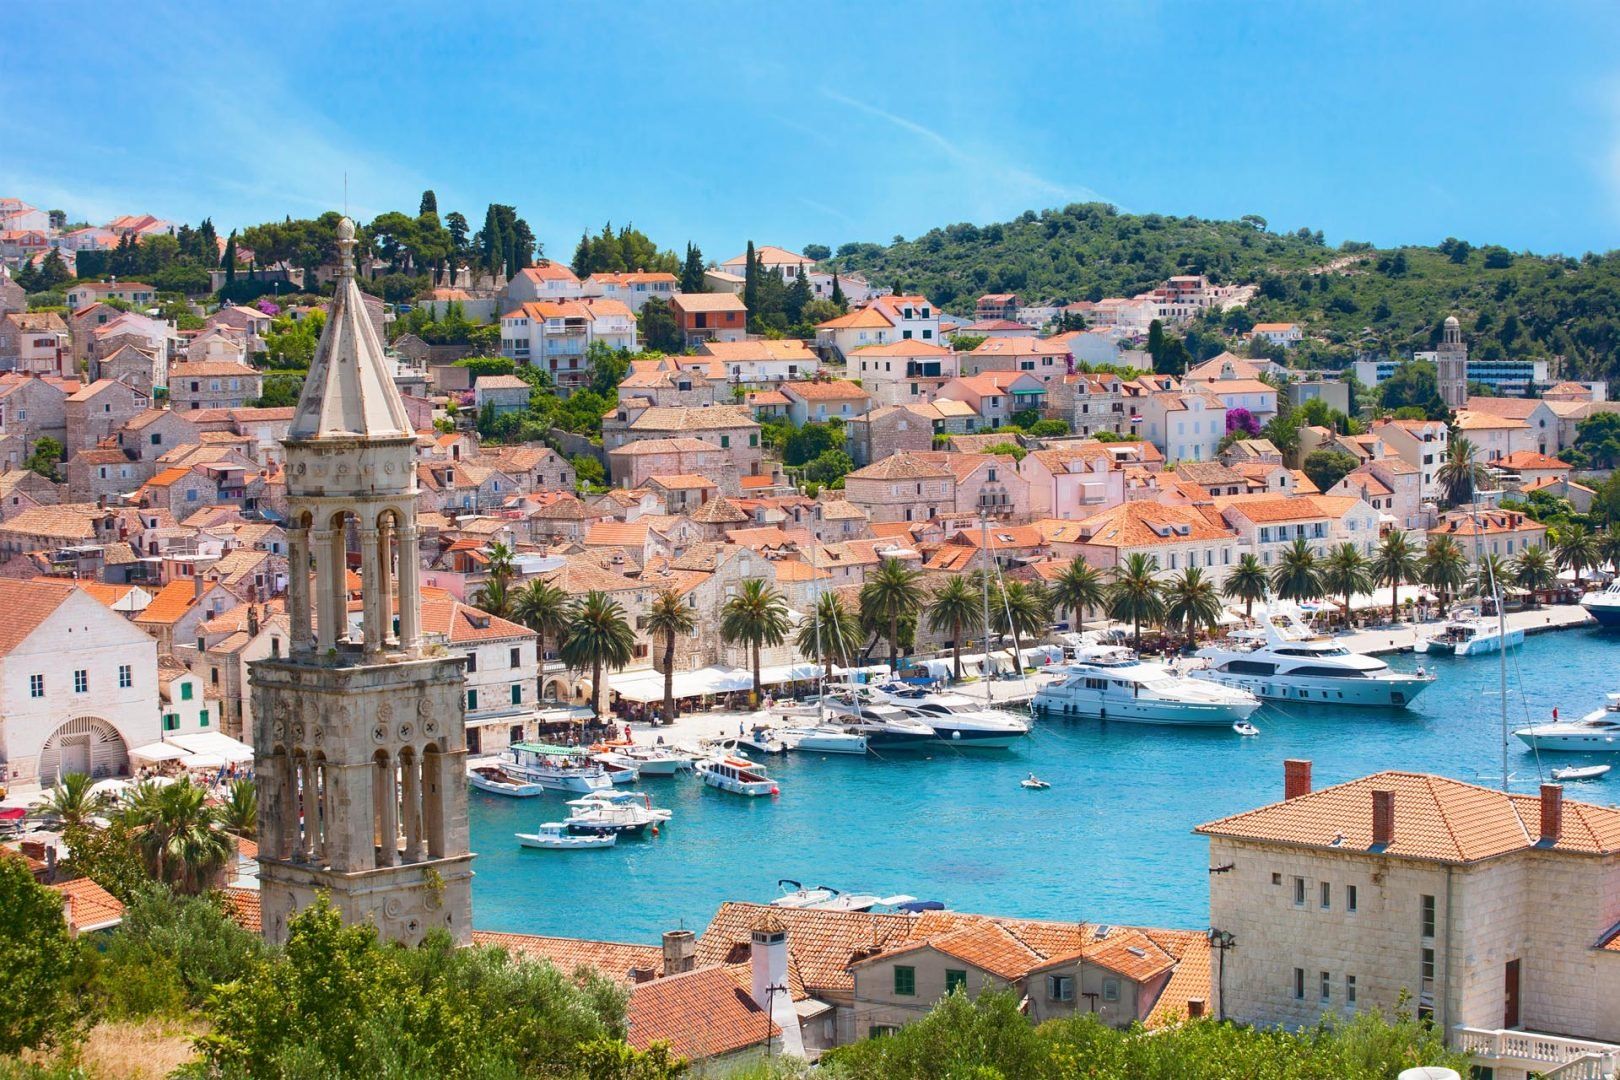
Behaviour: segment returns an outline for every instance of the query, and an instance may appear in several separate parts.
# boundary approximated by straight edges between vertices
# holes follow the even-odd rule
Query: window
[[[1353,975],[1345,975],[1345,996],[1346,1004],[1352,1005],[1356,1003],[1356,977]]]
[[[1421,977],[1424,982],[1430,982],[1434,981],[1436,968],[1435,959],[1435,951],[1431,948],[1423,948],[1421,952]]]
[[[1330,973],[1324,971],[1320,972],[1319,985],[1319,997],[1321,1002],[1326,1003],[1331,1000],[1331,980]]]
[[[1331,909],[1331,884],[1325,881],[1320,884],[1320,909],[1327,910]]]
[[[966,992],[967,971],[957,969],[946,969],[945,974],[945,992],[948,994],[959,988]]]
[[[1301,877],[1293,877],[1293,898],[1294,906],[1299,907],[1305,907],[1306,897],[1305,879]]]
[[[1102,983],[1102,1000],[1106,1002],[1118,1002],[1120,997],[1120,981],[1116,978],[1105,978]]]
[[[467,655],[467,663],[466,672],[471,673],[477,671],[477,656],[476,652],[469,652]]]
[[[1047,995],[1049,1000],[1056,1001],[1072,1001],[1074,997],[1073,982],[1073,977],[1065,975],[1047,975]]]
[[[1351,914],[1357,913],[1358,908],[1358,887],[1354,885],[1346,885],[1346,911]]]
[[[520,666],[520,662],[521,652],[519,647],[512,647],[509,651],[509,667],[515,668]]]
[[[80,694],[88,692],[88,674],[87,669],[76,669],[74,673],[74,692]]]
[[[469,689],[467,692],[467,706],[468,710],[476,710],[478,707],[478,691],[475,689]]]
[[[205,709],[200,711],[199,716],[199,725],[202,727],[208,727],[210,722],[209,711]]]
[[[179,725],[179,714],[173,713],[168,714],[164,714],[162,725],[164,731],[174,731],[178,729]]]
[[[118,685],[120,689],[128,689],[132,687],[132,669],[131,665],[125,664],[119,666],[118,673]]]
[[[915,975],[915,968],[910,966],[895,966],[894,971],[894,995],[899,996],[916,996]]]
[[[521,683],[513,683],[510,688],[510,696],[511,704],[519,706],[522,702],[522,687]]]
[[[1435,904],[1435,899],[1433,895],[1421,895],[1421,935],[1425,938],[1433,938],[1435,934],[1436,917]]]
[[[749,437],[749,443],[750,447],[757,447],[759,444],[759,435],[756,433],[751,433]]]
[[[180,687],[182,700],[187,701],[192,700],[193,696],[193,687],[191,683],[187,682],[183,682]]]
[[[30,698],[42,698],[44,695],[44,678],[43,674],[34,674],[29,677],[30,693]]]
[[[1304,996],[1305,974],[1304,969],[1296,967],[1293,971],[1293,997],[1297,1000],[1303,1000]]]
[[[869,1037],[873,1039],[891,1036],[899,1031],[898,1027],[890,1025],[881,1025],[875,1024],[870,1026],[869,1031]]]

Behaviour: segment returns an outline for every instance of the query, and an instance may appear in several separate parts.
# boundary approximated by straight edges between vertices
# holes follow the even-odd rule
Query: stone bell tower
[[[326,891],[346,922],[373,922],[385,940],[416,944],[431,929],[443,928],[464,945],[471,937],[471,858],[468,839],[464,683],[460,660],[422,655],[416,511],[416,439],[354,277],[354,224],[345,217],[337,227],[341,267],[331,308],[284,444],[288,500],[290,655],[252,664],[255,760],[259,787],[259,852],[263,933],[272,942],[284,941],[289,917]],[[358,554],[361,588],[359,625],[352,624],[346,579],[351,551]]]
[[[1455,316],[1448,316],[1444,321],[1441,340],[1435,354],[1437,373],[1437,389],[1445,405],[1455,410],[1467,404],[1467,371],[1468,349],[1462,337],[1459,322]]]

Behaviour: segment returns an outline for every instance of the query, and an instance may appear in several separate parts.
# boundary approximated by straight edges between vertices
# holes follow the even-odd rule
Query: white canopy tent
[[[171,735],[167,742],[182,748],[193,756],[212,756],[220,759],[213,767],[229,763],[250,763],[254,757],[253,747],[216,731]]]
[[[188,756],[188,751],[181,747],[167,742],[158,742],[134,748],[129,752],[131,760],[138,764],[151,764],[169,760],[175,760]]]
[[[752,671],[745,668],[708,667],[691,671],[675,672],[673,679],[673,693],[676,699],[750,691],[754,685]],[[654,671],[611,674],[608,688],[626,700],[641,703],[661,702],[664,697],[664,674]],[[761,684],[767,686],[817,679],[822,670],[819,665],[806,662],[792,665],[761,667]],[[845,676],[852,674],[885,675],[890,671],[885,664],[859,668],[834,667],[834,675]]]

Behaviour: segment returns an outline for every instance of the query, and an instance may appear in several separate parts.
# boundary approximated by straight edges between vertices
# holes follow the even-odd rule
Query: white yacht
[[[523,742],[511,744],[499,764],[502,771],[520,780],[537,783],[548,790],[584,793],[611,789],[613,782],[606,768],[601,763],[591,760],[584,748]]]
[[[1589,614],[1604,628],[1609,629],[1620,627],[1620,578],[1617,578],[1604,589],[1585,594],[1580,601],[1582,607]]]
[[[1521,645],[1526,637],[1523,628],[1507,628],[1504,636],[1501,622],[1495,617],[1483,617],[1473,609],[1454,613],[1442,626],[1438,633],[1415,644],[1414,651],[1420,653],[1450,653],[1459,657],[1482,655]]]
[[[1553,721],[1515,730],[1514,734],[1533,749],[1552,751],[1579,752],[1620,752],[1620,693],[1609,693],[1607,704],[1574,721],[1560,721],[1555,717]]]
[[[1161,664],[1145,662],[1127,647],[1100,646],[1078,648],[1075,659],[1057,669],[1057,678],[1040,689],[1034,697],[1034,708],[1056,715],[1094,717],[1109,721],[1174,725],[1230,727],[1258,710],[1262,702],[1249,691],[1182,677]]]
[[[611,764],[635,769],[641,777],[661,777],[672,776],[681,771],[692,771],[694,759],[691,755],[680,753],[667,746],[636,744],[617,741],[606,743],[599,743],[592,747],[597,760],[605,764]]]
[[[657,832],[658,827],[671,819],[673,813],[667,809],[653,807],[649,796],[638,792],[595,792],[571,801],[566,804],[574,809],[565,823],[570,832],[580,834],[625,834],[639,836],[650,826]]]
[[[791,750],[805,752],[832,753],[862,755],[868,751],[868,741],[864,735],[851,733],[829,723],[821,723],[778,728],[777,737]]]
[[[932,692],[902,683],[886,683],[872,687],[872,695],[881,702],[895,706],[931,727],[937,738],[960,748],[1006,749],[1028,735],[1030,726],[1027,720],[1008,711],[991,707],[960,694]]]
[[[1435,680],[1429,673],[1410,674],[1395,672],[1379,658],[1354,653],[1333,639],[1318,635],[1287,613],[1262,614],[1258,630],[1236,632],[1229,641],[1200,649],[1196,655],[1208,661],[1208,668],[1192,672],[1193,677],[1248,691],[1262,699],[1321,702],[1351,706],[1406,707]]]
[[[876,752],[926,750],[937,744],[938,738],[933,727],[896,706],[835,698],[827,700],[830,722],[838,725],[848,733],[865,736],[870,750]]]
[[[704,783],[721,790],[754,797],[779,794],[779,789],[776,783],[767,776],[764,767],[743,758],[726,755],[698,762],[696,768]]]

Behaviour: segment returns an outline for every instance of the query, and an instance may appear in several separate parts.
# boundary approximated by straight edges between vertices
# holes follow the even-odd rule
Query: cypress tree
[[[747,244],[745,256],[745,279],[743,299],[749,320],[754,320],[758,303],[758,283],[759,269],[756,258],[754,243],[750,240]]]
[[[705,292],[704,268],[701,250],[690,241],[687,245],[685,258],[681,274],[680,291],[688,293]]]
[[[423,192],[420,202],[419,211],[419,216],[424,214],[431,213],[437,214],[437,207],[436,196],[433,190],[430,189]]]
[[[847,300],[841,288],[838,276],[835,271],[833,276],[830,300],[842,310],[847,310]]]
[[[228,236],[222,259],[222,265],[225,272],[225,289],[229,290],[235,283],[235,279],[237,256],[237,242],[235,229]]]

